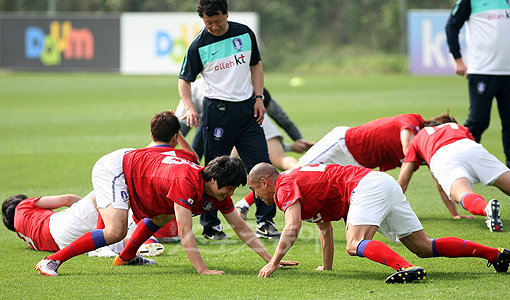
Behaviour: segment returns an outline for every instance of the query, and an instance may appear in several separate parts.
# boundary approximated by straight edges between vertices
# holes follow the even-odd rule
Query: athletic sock
[[[47,257],[52,260],[58,260],[62,263],[70,258],[102,247],[107,245],[106,240],[105,242],[104,234],[102,229],[98,229],[90,231],[84,234],[80,237],[67,246],[63,248],[57,252]]]
[[[435,257],[441,256],[454,258],[457,257],[479,257],[487,259],[489,262],[493,262],[497,259],[499,252],[497,248],[490,247],[467,240],[465,240],[455,237],[445,237],[443,238],[438,238],[433,240],[433,252]]]
[[[161,228],[152,222],[148,217],[139,222],[135,230],[129,239],[129,240],[123,250],[119,255],[122,260],[127,261],[133,259],[136,255],[136,253],[140,246],[156,232]]]
[[[410,266],[414,266],[412,264],[403,258],[382,242],[374,240],[362,240],[357,247],[357,255],[361,257],[366,257],[371,260],[391,267],[397,271],[400,271]]]
[[[249,206],[253,205],[255,201],[255,199],[254,192],[249,192],[244,198],[248,205]]]
[[[237,202],[236,202],[235,206],[238,207],[245,208],[243,207],[249,208],[250,205],[248,203],[245,199],[244,197],[243,199],[242,199]]]
[[[487,204],[482,196],[476,193],[468,193],[463,196],[461,200],[461,205],[472,214],[477,215],[486,216],[486,214],[485,209]]]

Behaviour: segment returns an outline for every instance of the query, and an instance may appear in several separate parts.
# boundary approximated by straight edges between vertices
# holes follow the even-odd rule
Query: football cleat
[[[508,271],[508,269],[510,262],[510,250],[502,248],[498,248],[499,253],[496,261],[492,263],[488,262],[487,267],[494,266],[495,272],[503,273]]]
[[[152,264],[156,264],[156,260],[148,259],[138,255],[136,255],[133,259],[126,261],[119,256],[121,255],[117,255],[115,259],[113,264],[114,266],[127,265],[136,266],[141,265]]]
[[[222,229],[221,225],[217,225],[219,226],[214,226],[210,228],[204,229],[203,234],[204,238],[211,240],[219,240],[230,239],[230,237],[225,234]]]
[[[60,261],[58,260],[51,260],[46,257],[37,263],[37,264],[35,268],[41,275],[52,277],[58,276],[58,275],[57,271],[60,265]]]
[[[486,214],[486,223],[491,232],[502,232],[503,230],[503,226],[502,222],[500,218],[500,205],[498,200],[494,199],[491,199],[486,206],[485,210]]]
[[[249,209],[249,207],[245,206],[237,206],[235,207],[238,213],[243,220],[246,220],[248,211]]]
[[[156,242],[153,242],[149,243],[143,243],[137,251],[137,255],[138,254],[144,257],[152,257],[161,255],[164,251],[165,247],[161,244]]]
[[[410,267],[395,273],[386,279],[386,283],[407,283],[411,282],[415,280],[425,280],[427,271],[424,269],[420,267],[414,266],[410,266]]]
[[[267,221],[266,221],[259,223],[257,226],[256,235],[258,238],[275,239],[279,239],[281,235],[281,234],[276,228],[273,222]]]

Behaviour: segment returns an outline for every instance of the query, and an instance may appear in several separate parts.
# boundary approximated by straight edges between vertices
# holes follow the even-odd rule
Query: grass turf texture
[[[344,222],[334,222],[336,252],[333,272],[313,271],[322,261],[318,233],[315,225],[304,223],[300,237],[285,259],[300,261],[299,267],[278,270],[268,279],[257,278],[258,271],[265,263],[238,239],[225,221],[222,221],[231,240],[219,242],[206,241],[201,235],[199,220],[194,218],[194,229],[202,256],[210,269],[225,270],[226,276],[205,276],[197,274],[179,244],[167,244],[163,255],[156,258],[158,265],[141,267],[112,267],[113,259],[91,258],[83,255],[67,261],[60,269],[58,278],[41,277],[34,269],[35,264],[49,253],[32,251],[12,232],[1,226],[0,231],[1,267],[0,298],[112,298],[116,297],[135,298],[153,297],[170,298],[206,297],[211,298],[393,298],[400,297],[427,298],[455,298],[504,297],[509,295],[510,276],[493,273],[493,268],[487,268],[485,259],[471,258],[448,259],[442,258],[419,259],[402,245],[392,244],[378,233],[375,238],[383,241],[407,259],[429,271],[426,283],[388,286],[383,280],[394,271],[388,267],[357,257],[350,257],[345,251]],[[178,100],[177,79],[171,76],[151,77],[124,76],[108,74],[80,74],[46,73],[42,74],[0,73],[0,200],[19,192],[31,196],[73,193],[84,196],[91,189],[90,174],[93,165],[102,155],[122,147],[143,147],[149,143],[149,121],[156,112],[176,107]],[[293,88],[289,86],[290,74],[266,74],[266,86],[299,127],[305,138],[316,141],[337,125],[355,126],[380,117],[404,113],[420,113],[427,119],[448,109],[462,125],[467,115],[468,103],[466,80],[458,77],[424,77],[400,75],[349,77],[303,76],[304,85]],[[496,247],[510,247],[510,235],[506,232],[500,234],[490,233],[481,217],[471,220],[453,220],[440,199],[427,168],[423,167],[415,173],[406,196],[431,237],[456,236]],[[491,126],[481,140],[485,147],[503,161],[499,117],[494,108]],[[474,189],[488,199],[497,198],[501,201],[502,219],[510,232],[510,206],[508,197],[495,188],[476,185]],[[234,201],[238,200],[248,192],[247,186],[236,190]],[[278,211],[275,219],[278,229],[283,229],[283,213]],[[248,223],[255,229],[254,208],[248,212]],[[274,252],[276,241],[263,241],[270,253]],[[398,169],[390,172],[396,178]]]

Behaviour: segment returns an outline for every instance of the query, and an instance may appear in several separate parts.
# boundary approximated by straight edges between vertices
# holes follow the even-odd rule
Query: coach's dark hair
[[[449,110],[447,110],[447,111],[438,116],[435,117],[424,121],[423,127],[430,127],[437,126],[442,124],[449,123],[454,122],[452,123],[457,123],[456,119],[453,117],[449,115]]]
[[[214,16],[220,14],[217,12],[221,12],[222,14],[226,14],[228,10],[228,4],[226,0],[199,0],[197,6],[197,10],[198,14],[202,19],[204,15],[204,14],[208,16]]]
[[[237,187],[241,185],[243,186],[247,184],[246,171],[243,162],[238,158],[228,156],[224,155],[211,160],[203,170],[202,175],[205,181],[210,181],[213,177],[217,182],[219,189],[225,186],[230,186]]]
[[[28,196],[21,194],[17,194],[19,195],[12,196],[3,201],[2,208],[3,222],[8,229],[12,231],[15,231],[14,226],[14,219],[16,206],[22,201],[28,198]]]
[[[168,143],[174,135],[176,135],[180,129],[180,124],[178,119],[172,112],[168,111],[164,111],[157,114],[152,118],[151,123],[151,133],[153,137],[154,141],[158,141]]]

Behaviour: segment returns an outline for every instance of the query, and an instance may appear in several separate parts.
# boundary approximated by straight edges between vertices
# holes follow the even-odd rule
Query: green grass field
[[[113,259],[77,257],[66,262],[59,270],[61,276],[54,278],[41,277],[34,269],[35,264],[48,253],[31,251],[15,234],[0,225],[0,250],[2,261],[0,272],[0,299],[32,298],[261,298],[424,298],[505,298],[509,296],[510,276],[493,273],[493,268],[486,268],[486,260],[475,258],[449,259],[445,258],[419,259],[401,245],[389,244],[393,249],[412,262],[429,270],[427,280],[423,283],[403,285],[386,285],[383,280],[394,271],[385,266],[357,257],[350,257],[345,251],[345,227],[342,221],[334,223],[336,251],[333,272],[313,271],[321,262],[320,243],[315,225],[305,223],[299,239],[285,258],[301,262],[299,266],[276,271],[271,278],[257,278],[258,270],[266,264],[238,239],[225,222],[226,232],[233,239],[222,242],[211,242],[202,238],[199,220],[195,218],[194,229],[202,256],[210,269],[225,270],[225,276],[206,276],[197,274],[179,244],[166,244],[165,254],[156,258],[158,265],[139,267],[112,267]],[[149,121],[156,112],[176,107],[178,101],[177,78],[172,76],[143,77],[108,74],[44,73],[39,74],[1,73],[0,78],[0,200],[21,192],[31,196],[72,193],[84,196],[91,189],[90,174],[93,164],[104,154],[123,147],[143,147],[149,143]],[[401,75],[345,77],[303,76],[304,86],[291,88],[288,80],[296,74],[266,74],[266,86],[300,128],[305,138],[316,141],[337,125],[355,126],[379,117],[412,112],[430,118],[448,109],[462,124],[467,116],[468,104],[466,80],[458,77],[424,77]],[[490,233],[481,217],[471,220],[453,220],[440,200],[427,167],[422,167],[413,177],[406,196],[431,237],[457,236],[496,247],[510,247],[510,235]],[[483,136],[482,144],[503,161],[499,117],[494,109],[491,127]],[[501,201],[503,223],[510,227],[510,203],[508,197],[495,188],[477,185],[474,189],[488,199],[497,198]],[[248,187],[240,187],[234,196],[235,202],[247,193]],[[279,211],[275,220],[279,229],[283,228],[283,214]],[[274,252],[276,241],[263,241],[270,253]],[[248,222],[255,228],[254,209],[248,213]],[[389,242],[377,233],[376,239]],[[396,178],[398,169],[389,173]]]

